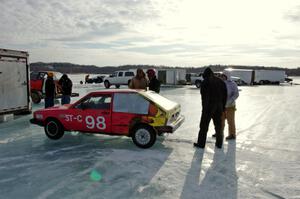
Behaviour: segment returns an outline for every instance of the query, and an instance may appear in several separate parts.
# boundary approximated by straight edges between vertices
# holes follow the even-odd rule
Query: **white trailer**
[[[3,49],[0,49],[0,103],[0,115],[16,113],[30,113],[31,111],[29,80],[28,53],[23,51],[19,51]]]
[[[163,85],[164,84],[173,85],[177,85],[182,83],[186,83],[186,70],[184,69],[177,69],[173,68],[175,69],[158,69],[157,72],[157,77]]]
[[[281,70],[255,70],[254,84],[277,84],[284,83],[286,75],[285,71]]]
[[[254,81],[254,72],[255,74],[254,70],[248,69],[235,69],[229,68],[224,70],[225,71],[229,72],[231,76],[237,77],[241,79],[244,83],[248,85],[252,85]]]

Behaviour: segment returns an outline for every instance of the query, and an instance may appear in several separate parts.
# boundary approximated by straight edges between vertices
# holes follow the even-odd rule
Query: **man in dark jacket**
[[[161,92],[160,91],[160,82],[156,77],[156,75],[154,69],[148,69],[147,72],[146,71],[149,81],[149,90],[155,91],[157,93]]]
[[[210,68],[206,68],[203,74],[204,79],[201,85],[201,90],[200,90],[202,101],[202,112],[200,124],[200,128],[198,136],[198,142],[193,144],[195,147],[204,148],[206,141],[207,133],[210,121],[212,118],[215,127],[216,137],[216,144],[215,144],[217,148],[222,148],[223,140],[223,133],[221,129],[221,117],[226,105],[227,95],[226,84],[219,78],[214,76],[213,72]]]
[[[54,101],[56,86],[55,88],[55,83],[53,79],[54,74],[52,72],[48,72],[48,74],[45,84],[45,108],[51,107],[54,106]]]
[[[60,79],[58,83],[60,86],[62,93],[62,97],[61,102],[62,106],[64,104],[70,104],[71,99],[72,87],[72,82],[65,73],[64,75],[63,73],[63,75]]]

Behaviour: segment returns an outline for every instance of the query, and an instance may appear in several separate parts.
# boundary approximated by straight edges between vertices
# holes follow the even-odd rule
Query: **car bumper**
[[[41,126],[43,126],[43,121],[38,120],[34,118],[32,118],[31,120],[30,118],[30,123],[35,124]]]
[[[164,126],[159,126],[154,128],[156,129],[158,133],[172,133],[176,131],[181,125],[184,121],[185,119],[183,115],[180,115],[176,120],[168,125]]]

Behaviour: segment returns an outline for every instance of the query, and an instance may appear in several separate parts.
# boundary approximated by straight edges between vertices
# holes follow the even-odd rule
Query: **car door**
[[[82,100],[74,107],[71,116],[72,114],[73,120],[73,125],[76,125],[77,131],[90,132],[98,133],[96,132],[106,133],[110,133],[111,131],[111,95],[109,94],[95,94],[86,97]]]
[[[137,93],[115,93],[113,98],[112,117],[112,132],[116,134],[128,135],[130,126],[132,124],[133,120],[136,122],[141,121],[142,117],[143,116],[148,115],[149,105],[150,104],[147,100]]]
[[[121,85],[122,83],[123,85],[123,81],[124,77],[123,76],[124,72],[119,72],[118,75],[117,80],[117,84]]]

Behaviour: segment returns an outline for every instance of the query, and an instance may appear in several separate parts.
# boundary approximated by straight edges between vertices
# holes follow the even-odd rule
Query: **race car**
[[[157,135],[161,135],[164,133],[173,133],[184,121],[184,117],[180,113],[181,108],[179,104],[168,99],[152,91],[125,89],[102,90],[104,91],[91,92],[73,104],[59,106],[38,110],[33,113],[33,117],[30,122],[44,127],[45,134],[51,139],[59,139],[64,135],[64,131],[77,131],[89,133],[94,133],[125,136],[131,137],[133,141],[138,147],[145,148],[149,148],[155,143]]]

